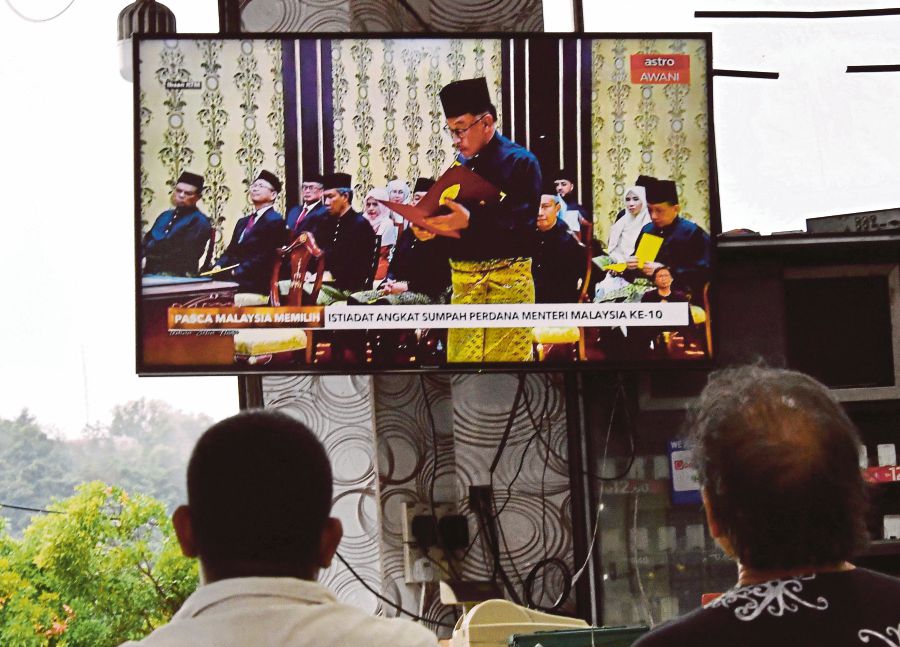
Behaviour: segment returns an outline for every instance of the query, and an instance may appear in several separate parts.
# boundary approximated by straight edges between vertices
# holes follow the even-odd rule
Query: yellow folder
[[[654,262],[663,242],[663,237],[650,234],[643,234],[634,255],[638,260],[638,267],[641,268],[646,262]],[[625,271],[627,267],[626,263],[614,263],[603,267],[603,270],[621,272]]]

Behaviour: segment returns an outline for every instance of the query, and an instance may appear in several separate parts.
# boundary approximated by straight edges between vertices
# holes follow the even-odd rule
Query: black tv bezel
[[[718,263],[717,242],[722,231],[717,166],[713,96],[713,59],[712,32],[546,32],[524,33],[498,32],[436,32],[414,33],[392,32],[329,32],[311,34],[307,32],[181,33],[170,35],[134,34],[132,51],[133,83],[134,246],[135,312],[135,371],[141,377],[284,375],[369,375],[399,373],[499,373],[619,370],[645,371],[649,370],[710,369],[715,365],[715,349],[719,334],[715,313],[717,306],[716,292]],[[211,365],[148,365],[143,362],[143,333],[141,252],[142,246],[140,200],[141,191],[140,100],[140,44],[147,41],[242,40],[382,40],[387,38],[402,40],[431,40],[473,38],[510,40],[682,39],[703,41],[706,48],[707,149],[709,170],[710,222],[710,307],[712,348],[706,357],[693,360],[657,359],[635,359],[596,361],[546,362],[448,363],[429,366],[403,366],[389,367],[374,365],[347,366],[299,365],[272,369],[265,366]]]

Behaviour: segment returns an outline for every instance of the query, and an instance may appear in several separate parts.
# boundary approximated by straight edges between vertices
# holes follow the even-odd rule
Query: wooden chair
[[[366,288],[364,289],[369,289],[374,287],[375,278],[378,271],[379,263],[381,259],[381,242],[382,238],[380,235],[376,235],[374,245],[371,268]]]
[[[571,354],[572,358],[581,361],[586,359],[584,327],[535,327],[533,332],[535,351],[539,361],[554,353],[554,347],[563,347],[565,354]],[[588,245],[578,242],[586,258],[584,278],[583,276],[577,303],[583,303],[589,301],[588,290],[592,268],[591,248],[588,240]],[[592,235],[592,223],[588,223],[588,234]],[[583,225],[587,221],[580,219]]]
[[[291,244],[278,250],[273,264],[268,299],[270,307],[315,305],[322,284],[324,268],[324,252],[316,245],[313,235],[303,231]],[[297,354],[303,350],[305,363],[310,364],[314,360],[313,329],[286,328],[241,330],[235,337],[235,358],[237,362],[250,364],[289,363],[294,362]],[[286,258],[290,264],[290,279],[285,281],[280,280],[282,265]],[[306,289],[306,273],[314,274],[310,291]]]
[[[712,357],[712,325],[710,315],[710,302],[709,295],[710,285],[707,281],[704,285],[702,292],[703,305],[689,304],[689,323],[684,329],[677,331],[679,335],[660,335],[659,343],[663,346],[667,357],[692,358]]]
[[[215,246],[218,235],[218,230],[214,226],[210,228],[210,238],[202,261],[198,268],[198,272],[203,272],[209,269],[213,266],[213,261],[215,257]]]
[[[322,284],[324,271],[324,253],[317,245],[311,232],[302,232],[299,236],[289,245],[278,250],[278,257],[274,265],[270,282],[270,304],[275,307],[282,306],[281,295],[285,282],[279,280],[283,259],[288,259],[290,266],[290,277],[284,305],[289,306],[315,305]],[[306,292],[305,287],[307,273],[313,274],[315,278],[310,290]]]

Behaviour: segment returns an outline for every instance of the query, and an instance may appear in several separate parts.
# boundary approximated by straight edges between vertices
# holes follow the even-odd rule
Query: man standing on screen
[[[573,172],[566,169],[560,169],[554,176],[554,183],[557,194],[565,201],[565,215],[564,219],[569,225],[572,230],[577,233],[580,231],[580,226],[573,228],[576,218],[569,217],[568,212],[572,212],[582,219],[586,222],[592,222],[592,215],[587,209],[577,202],[576,185],[576,179],[577,175]]]
[[[633,256],[626,261],[629,270],[640,270],[646,277],[652,277],[656,269],[662,265],[670,266],[673,280],[697,300],[709,278],[710,254],[710,235],[694,223],[679,216],[680,206],[675,182],[668,180],[657,180],[648,183],[646,187],[646,195],[651,222],[644,226],[636,242],[636,248],[640,246],[643,235],[649,234],[661,237],[663,241],[654,261],[645,263],[640,268],[637,257]]]
[[[274,203],[282,187],[277,175],[263,169],[249,188],[249,197],[255,208],[253,212],[239,220],[235,227],[229,244],[222,256],[217,261],[214,268],[224,271],[218,276],[229,275],[238,282],[240,291],[261,294],[268,294],[270,289],[269,285],[277,248],[285,244],[286,234],[284,220],[281,214],[275,210]]]
[[[201,260],[204,251],[211,243],[212,225],[208,217],[195,206],[201,197],[204,185],[204,177],[190,172],[182,172],[178,179],[172,192],[172,203],[175,208],[163,212],[143,238],[144,274],[166,274],[180,276],[193,276],[199,272]]]
[[[306,218],[316,218],[326,215],[327,209],[323,202],[323,178],[317,173],[307,173],[303,175],[301,186],[302,203],[290,209],[287,215],[286,226],[289,233],[288,242],[292,242],[303,230],[302,225]]]
[[[486,79],[480,77],[452,82],[441,90],[440,97],[447,121],[447,128],[458,153],[457,162],[469,168],[501,191],[501,201],[496,205],[460,204],[448,199],[449,215],[435,217],[430,220],[438,230],[460,232],[460,239],[448,239],[453,292],[451,304],[473,304],[534,303],[534,285],[531,273],[531,242],[535,227],[541,189],[541,174],[538,162],[532,153],[500,134],[496,128],[497,109],[492,105]],[[532,360],[532,328],[454,329],[448,331],[448,362],[519,362]]]
[[[344,173],[333,173],[323,179],[323,197],[327,212],[314,218],[307,217],[300,225],[299,231],[310,231],[317,244],[325,253],[325,269],[331,275],[332,283],[324,285],[319,295],[319,304],[324,305],[345,300],[351,293],[372,287],[369,283],[373,267],[375,248],[375,233],[368,221],[352,208],[353,193],[351,175]]]

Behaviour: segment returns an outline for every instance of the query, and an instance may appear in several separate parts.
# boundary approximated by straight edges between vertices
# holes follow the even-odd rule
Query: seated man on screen
[[[532,239],[541,192],[541,171],[536,157],[522,146],[503,136],[496,128],[497,113],[484,77],[455,81],[443,87],[439,94],[447,123],[446,128],[458,152],[457,161],[500,190],[502,199],[496,204],[462,204],[449,200],[445,203],[451,214],[432,217],[431,223],[438,229],[459,232],[460,238],[448,240],[453,289],[451,304],[534,304],[534,286],[531,270]],[[451,328],[448,333],[447,362],[523,362],[532,360],[532,328]]]
[[[288,243],[292,242],[303,231],[302,224],[307,217],[313,219],[323,216],[327,211],[323,201],[323,179],[318,173],[308,172],[303,175],[301,186],[302,204],[291,208],[287,214],[286,225],[289,234]]]
[[[271,275],[277,249],[285,244],[286,234],[283,216],[275,210],[274,203],[282,187],[277,175],[263,169],[249,188],[249,197],[255,208],[253,212],[239,220],[236,224],[229,244],[221,257],[217,260],[213,269],[222,270],[215,275],[224,278],[230,277],[237,281],[241,291],[259,294],[269,294]]]
[[[325,269],[330,275],[332,282],[322,286],[319,296],[319,305],[326,305],[347,299],[350,294],[366,288],[373,271],[376,235],[368,221],[352,208],[353,193],[351,175],[344,173],[334,173],[323,178],[323,198],[327,211],[314,219],[308,218],[301,223],[299,231],[309,231],[325,254]]]
[[[209,428],[197,442],[187,468],[187,504],[176,508],[172,520],[183,554],[200,559],[201,584],[169,622],[138,643],[124,643],[131,646],[254,647],[261,645],[335,647],[362,645],[373,647],[436,647],[436,638],[430,631],[405,620],[373,617],[352,606],[340,603],[330,591],[316,581],[321,569],[330,567],[342,536],[341,521],[329,516],[333,496],[332,471],[324,447],[305,425],[285,414],[252,409],[222,421]]]
[[[584,246],[577,241],[568,226],[560,217],[565,204],[552,187],[548,187],[541,196],[534,239],[534,248],[532,264],[536,303],[574,303],[578,301],[581,280],[585,277],[586,267],[586,252]]]
[[[444,303],[448,300],[451,280],[446,240],[415,225],[411,225],[404,230],[394,248],[386,276],[376,289],[354,293],[348,301],[359,304],[410,305]],[[417,189],[426,188],[412,194],[412,204],[416,204],[434,181],[429,179],[420,178],[416,185]],[[422,180],[428,180],[431,184],[427,184]]]
[[[434,178],[421,177],[416,180],[411,196],[410,203],[414,205],[418,204],[435,182]]]
[[[554,182],[555,192],[561,197],[564,202],[564,206],[560,217],[567,222],[570,228],[575,234],[579,234],[580,230],[580,225],[578,222],[578,216],[587,222],[592,222],[592,215],[587,209],[577,202],[576,182],[577,174],[566,169],[560,169],[554,176]]]
[[[699,296],[705,283],[709,280],[710,254],[710,239],[708,233],[694,223],[681,217],[677,191],[675,182],[668,180],[657,180],[647,184],[646,193],[651,222],[644,226],[636,242],[636,248],[640,245],[641,237],[648,233],[663,238],[662,244],[653,262],[647,262],[640,268],[637,257],[628,257],[627,266],[630,271],[638,270],[648,277],[652,276],[657,267],[664,264],[671,268],[674,280],[693,297]]]
[[[724,645],[782,647],[802,645],[897,645],[900,631],[900,580],[853,565],[850,561],[867,544],[867,489],[858,463],[860,440],[855,428],[828,388],[802,373],[747,365],[714,373],[690,413],[685,425],[699,473],[709,531],[723,551],[737,562],[737,585],[704,607],[659,627],[634,643],[641,647]]]
[[[670,268],[664,265],[659,265],[654,271],[652,279],[654,283],[655,288],[643,294],[641,300],[643,302],[648,303],[688,302],[689,298],[687,294],[681,291],[672,288],[673,280],[672,274]]]
[[[201,197],[204,186],[203,176],[188,172],[182,172],[176,183],[171,197],[174,208],[162,213],[143,237],[144,274],[166,274],[178,276],[194,276],[199,274],[201,261],[204,252],[211,243],[212,223],[196,206]]]

